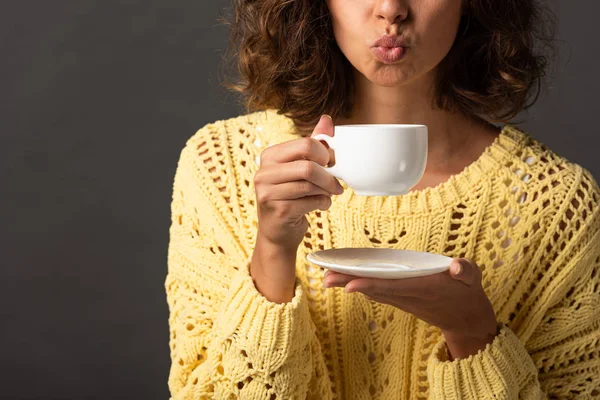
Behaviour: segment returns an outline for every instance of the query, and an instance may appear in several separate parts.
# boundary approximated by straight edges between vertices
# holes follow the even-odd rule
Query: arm
[[[319,357],[318,345],[303,289],[296,280],[292,301],[280,304],[269,301],[257,290],[249,273],[250,256],[246,253],[227,219],[219,212],[221,204],[214,204],[223,198],[212,198],[206,189],[212,179],[202,170],[212,166],[199,165],[193,143],[184,148],[176,173],[173,194],[166,290],[170,313],[169,323],[172,366],[170,371],[169,385],[173,399],[222,398],[266,398],[297,399],[306,397],[310,385],[321,391],[325,391],[323,380],[318,383],[311,382],[316,369],[323,371],[324,363]]]
[[[531,327],[523,325],[520,336],[527,338],[522,340],[507,326],[501,325],[500,334],[484,350],[470,357],[454,361],[448,361],[445,342],[441,341],[435,346],[428,365],[428,376],[430,384],[430,398],[435,399],[446,399],[451,392],[461,399],[499,399],[592,398],[600,393],[600,214],[596,203],[587,213],[584,229],[563,230],[564,237],[572,237],[564,249],[554,255],[550,269],[554,272],[543,293],[539,293],[538,307],[530,309],[526,318],[537,322]],[[574,226],[568,221],[561,221],[557,226]],[[571,220],[568,211],[566,219]]]

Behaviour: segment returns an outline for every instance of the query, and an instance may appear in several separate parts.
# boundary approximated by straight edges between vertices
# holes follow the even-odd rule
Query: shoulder
[[[260,147],[262,142],[270,143],[292,139],[297,136],[292,120],[281,114],[277,110],[269,109],[208,123],[200,128],[194,135],[189,138],[186,144],[186,148],[194,148],[200,145],[211,147],[224,147],[232,153],[239,153],[238,149],[230,145],[235,144],[244,143],[251,139]]]
[[[503,130],[503,134],[499,140],[501,146],[508,154],[502,166],[504,172],[516,175],[530,190],[539,191],[541,195],[550,192],[557,205],[572,197],[589,198],[592,208],[597,208],[600,195],[600,191],[597,181],[589,171],[577,163],[573,162],[551,149],[539,139],[534,138],[524,131],[512,126],[506,126]]]
[[[186,142],[179,159],[173,190],[183,196],[188,195],[202,200],[204,205],[210,209],[212,214],[219,215],[222,220],[233,229],[237,226],[249,224],[245,217],[254,214],[254,196],[253,177],[257,169],[261,152],[268,146],[298,137],[292,120],[274,110],[266,110],[207,123],[195,132]]]
[[[600,230],[600,189],[595,178],[587,169],[552,150],[541,141],[516,128],[509,126],[504,129],[500,140],[503,148],[507,150],[507,155],[501,169],[501,180],[505,179],[507,192],[518,200],[519,207],[534,226],[541,227],[546,240],[560,248],[578,241],[585,242]]]
[[[231,194],[235,185],[236,176],[247,174],[253,170],[262,150],[270,145],[292,139],[296,136],[294,125],[290,119],[274,110],[270,109],[207,123],[196,131],[185,143],[180,155],[178,169],[193,169],[196,177],[205,188],[212,191],[216,189],[218,193],[226,191]]]
[[[235,177],[236,172],[251,172],[255,165],[261,152],[270,145],[298,137],[293,123],[290,119],[274,110],[270,109],[216,121],[208,123],[197,130],[192,136],[188,138],[181,152],[178,168],[192,168],[196,170],[199,179],[206,178],[204,184],[209,185],[215,184],[222,190],[222,185],[235,183],[228,178]]]

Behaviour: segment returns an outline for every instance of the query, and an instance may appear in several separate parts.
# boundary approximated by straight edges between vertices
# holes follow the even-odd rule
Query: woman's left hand
[[[492,342],[497,334],[497,322],[493,308],[482,287],[481,280],[481,272],[475,262],[465,259],[455,259],[447,272],[421,277],[395,280],[357,277],[328,270],[325,275],[324,287],[345,287],[346,292],[361,292],[369,299],[396,307],[412,314],[431,325],[439,327],[444,335],[451,359],[464,358],[483,350],[487,344]]]

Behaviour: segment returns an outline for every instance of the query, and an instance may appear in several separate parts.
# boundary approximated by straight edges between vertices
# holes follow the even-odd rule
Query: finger
[[[336,273],[335,272],[331,270],[327,269],[326,271],[325,269],[325,272],[323,276],[323,280],[325,280],[327,277],[332,275]],[[321,268],[323,268],[322,266]]]
[[[261,154],[260,159],[260,167],[275,164],[281,164],[298,160],[308,160],[313,161],[322,166],[326,166],[329,161],[329,151],[321,142],[308,137],[295,139],[266,148]]]
[[[318,134],[322,133],[332,137],[334,136],[334,124],[332,119],[330,115],[324,114],[321,118],[317,124],[311,136],[312,137]],[[326,166],[331,166],[335,164],[335,155],[333,149],[329,148],[329,146],[324,142],[322,142],[327,149],[329,153],[329,162]]]
[[[477,265],[473,261],[463,258],[458,259],[454,259],[450,266],[449,274],[452,278],[465,284],[471,286],[478,283],[481,278],[480,271]]]
[[[322,167],[313,161],[305,160],[297,160],[288,163],[273,165],[265,167],[258,171],[255,177],[255,184],[263,182],[273,184],[280,184],[286,182],[298,181],[303,180],[308,181],[322,188],[330,193],[339,194],[343,193],[343,188],[337,179],[330,174]]]
[[[332,117],[327,114],[321,116],[319,121],[315,127],[311,136],[314,136],[318,134],[323,133],[329,136],[334,137],[334,125]]]
[[[330,269],[326,269],[326,270],[324,274],[323,279],[327,278],[326,277],[330,276],[345,275],[341,273]]]
[[[270,186],[268,190],[268,193],[261,197],[260,201],[263,202],[267,201],[288,200],[292,200],[310,196],[323,195],[330,197],[332,193],[308,181],[293,181]]]
[[[344,274],[333,274],[335,275],[330,275],[326,278],[323,279],[323,282],[326,287],[343,287],[353,280],[360,278],[355,276]]]
[[[414,311],[419,309],[418,305],[423,303],[422,300],[411,297],[397,296],[386,296],[366,294],[363,293],[364,297],[371,301],[374,301],[383,304],[391,305],[397,308],[409,313],[414,314]]]
[[[299,198],[292,201],[288,201],[288,203],[293,203],[292,207],[298,212],[297,216],[300,216],[316,210],[320,210],[324,211],[329,209],[331,207],[332,201],[329,196],[321,195],[317,195],[315,196],[311,196]]]
[[[265,203],[259,203],[261,209],[264,212],[272,213],[276,218],[283,219],[296,219],[316,210],[327,210],[331,207],[332,201],[329,196],[321,195],[314,196],[309,196],[291,200],[278,200]]]
[[[389,298],[385,297],[382,297],[373,295],[363,294],[365,298],[371,301],[377,302],[383,304],[393,305]]]
[[[349,292],[357,291],[374,295],[387,296],[399,296],[419,298],[425,299],[430,297],[450,280],[450,278],[441,274],[437,274],[421,277],[402,279],[387,279],[365,278],[353,281],[346,286],[346,291]]]

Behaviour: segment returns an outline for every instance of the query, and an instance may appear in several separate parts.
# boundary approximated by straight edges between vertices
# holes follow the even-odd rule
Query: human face
[[[326,0],[331,16],[335,38],[340,49],[355,69],[370,81],[381,86],[391,87],[398,86],[425,76],[433,79],[435,69],[448,53],[456,37],[461,15],[461,0]],[[398,48],[391,49],[384,47],[376,48],[372,44],[383,35],[397,37],[402,42]]]

